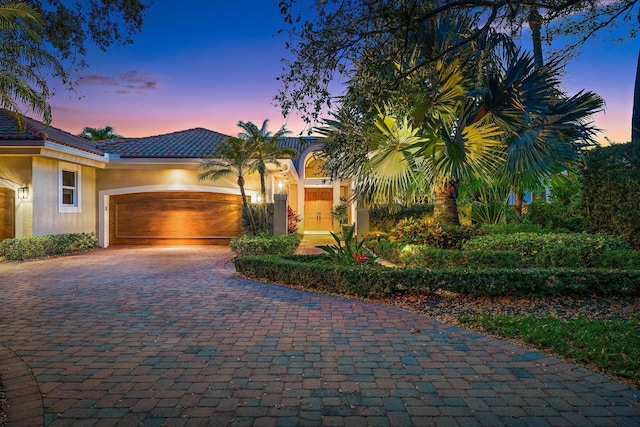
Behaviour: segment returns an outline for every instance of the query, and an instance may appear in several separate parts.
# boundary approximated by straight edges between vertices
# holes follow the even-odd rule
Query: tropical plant
[[[255,156],[257,143],[254,141],[241,139],[234,137],[228,137],[221,142],[215,145],[213,149],[208,152],[203,154],[204,159],[199,166],[204,170],[199,176],[200,181],[207,179],[213,181],[230,175],[235,176],[241,193],[243,208],[248,215],[252,234],[257,234],[257,230],[254,218],[247,201],[245,190],[245,176],[251,169],[251,163]]]
[[[99,141],[118,138],[121,138],[122,136],[116,133],[114,127],[107,125],[105,127],[99,128],[85,127],[82,131],[78,136],[87,139],[91,141]]]
[[[253,161],[250,166],[250,170],[259,172],[260,178],[262,200],[266,200],[266,186],[267,164],[281,165],[278,160],[287,157],[294,158],[298,155],[297,151],[291,148],[277,145],[278,141],[290,132],[283,127],[272,135],[268,128],[268,119],[264,120],[260,129],[254,123],[239,121],[237,125],[245,131],[237,135],[239,138],[251,142],[255,147]]]
[[[462,37],[473,29],[471,20],[460,16],[451,18],[449,23],[434,23],[432,28],[443,30],[423,36],[424,41],[407,60],[397,65],[399,74],[406,76],[406,85],[397,90],[399,99],[391,100],[374,120],[375,127],[365,138],[367,156],[352,156],[346,170],[361,172],[353,176],[355,197],[366,205],[401,203],[409,204],[424,198],[425,193],[433,192],[435,221],[444,225],[458,225],[457,199],[461,182],[481,178],[496,177],[509,183],[517,194],[538,185],[555,174],[579,162],[583,146],[594,144],[594,129],[587,120],[602,107],[602,99],[589,91],[568,97],[560,91],[557,76],[561,69],[557,62],[536,68],[530,55],[514,52],[512,44],[500,37],[479,40],[475,48],[460,52],[455,56],[445,56],[430,67],[415,68],[421,57],[441,48],[442,42],[438,37]],[[338,152],[349,148],[344,144],[333,144],[332,140],[349,140],[340,134],[342,128],[334,127],[323,131],[329,137],[323,148],[328,158],[343,159],[350,157]],[[413,99],[407,99],[406,93],[413,93]],[[361,165],[354,168],[353,161],[359,161]]]
[[[337,243],[332,245],[321,245],[316,247],[324,251],[331,262],[340,265],[352,265],[373,264],[377,258],[366,250],[364,245],[365,240],[360,241],[355,237],[353,228],[346,234],[343,245],[339,237],[332,232],[331,235]],[[324,262],[320,258],[317,262]]]
[[[290,205],[288,205],[287,221],[288,227],[288,234],[296,234],[298,231],[298,223],[302,221],[301,217],[296,213]]]
[[[16,117],[20,130],[24,125],[22,106],[25,106],[39,116],[48,124],[51,120],[51,109],[47,101],[49,92],[46,79],[37,72],[38,67],[51,67],[59,71],[61,67],[43,47],[42,39],[38,33],[43,24],[43,20],[41,14],[27,3],[11,1],[0,3],[0,36],[2,43],[0,50],[0,107],[6,109]]]

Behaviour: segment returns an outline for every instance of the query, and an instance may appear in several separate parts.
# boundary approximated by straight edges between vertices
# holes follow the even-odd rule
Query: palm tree
[[[257,145],[255,142],[234,137],[228,137],[203,156],[206,159],[201,162],[200,167],[204,170],[199,176],[200,181],[207,179],[213,181],[231,175],[235,176],[241,193],[243,208],[249,219],[252,234],[257,234],[257,229],[252,212],[247,202],[245,190],[245,174],[251,170],[251,162],[255,157]]]
[[[79,135],[77,135],[81,137],[91,141],[99,141],[118,138],[121,138],[122,136],[116,133],[114,127],[107,125],[105,127],[99,128],[85,127]]]
[[[639,51],[637,68],[636,73],[634,91],[633,105],[632,122],[632,127],[631,140],[640,142],[640,51]]]
[[[2,41],[0,49],[0,106],[16,116],[20,130],[24,125],[21,106],[25,106],[41,117],[46,124],[51,122],[51,108],[47,101],[50,94],[46,79],[36,71],[41,67],[50,67],[55,73],[61,71],[61,66],[52,55],[47,52],[43,46],[41,38],[36,31],[43,23],[41,15],[27,3],[11,1],[0,5],[0,37]]]
[[[239,121],[237,125],[245,131],[237,135],[244,140],[249,141],[256,146],[251,169],[259,172],[260,178],[262,200],[266,200],[266,183],[267,165],[272,164],[279,165],[279,159],[286,157],[294,158],[298,155],[297,151],[291,148],[277,145],[278,140],[286,135],[290,132],[283,127],[273,135],[267,130],[268,119],[264,120],[261,128],[258,128],[254,123]]]

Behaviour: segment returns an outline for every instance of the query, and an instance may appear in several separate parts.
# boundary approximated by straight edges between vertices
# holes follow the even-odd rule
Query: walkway
[[[312,254],[316,254],[325,253],[322,250],[317,248],[317,246],[322,245],[332,245],[336,244],[335,239],[329,234],[305,234],[302,239],[295,253],[302,255]]]
[[[10,426],[46,425],[51,426],[291,426],[295,425],[380,426],[611,426],[640,426],[640,392],[573,365],[508,343],[395,308],[290,289],[236,277],[228,250],[219,247],[143,248],[104,249],[84,254],[25,263],[0,263],[0,372],[7,388]]]

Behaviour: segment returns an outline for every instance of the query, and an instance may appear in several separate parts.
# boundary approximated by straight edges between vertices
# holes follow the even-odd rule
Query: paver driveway
[[[0,263],[0,361],[11,407],[9,416],[14,425],[42,424],[54,426],[157,425],[337,425],[356,426],[453,425],[476,426],[524,425],[539,426],[640,425],[640,393],[575,366],[483,335],[454,327],[396,308],[315,294],[237,278],[227,249],[215,247],[121,248],[26,263]]]

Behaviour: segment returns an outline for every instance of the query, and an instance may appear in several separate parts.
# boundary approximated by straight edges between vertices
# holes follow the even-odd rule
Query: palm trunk
[[[532,36],[533,47],[534,55],[534,60],[535,68],[538,69],[543,66],[543,61],[541,41],[541,30],[543,21],[537,7],[531,7],[528,15],[527,20],[531,30]]]
[[[632,126],[631,140],[640,142],[640,51],[639,51],[635,82],[633,103]]]
[[[519,218],[521,218],[523,214],[523,206],[524,194],[521,190],[513,189],[514,197],[515,200],[514,209]]]
[[[261,171],[259,173],[260,178],[261,190],[262,206],[263,210],[262,214],[263,220],[262,226],[263,230],[267,231],[268,225],[268,215],[266,201],[266,186],[265,173]]]
[[[441,225],[454,226],[460,226],[457,205],[457,198],[459,183],[456,179],[451,179],[450,181],[435,186],[434,191],[434,222]]]
[[[249,220],[252,234],[256,235],[257,233],[256,227],[252,212],[247,202],[246,197],[244,186],[245,181],[243,177],[239,176],[237,182],[241,192],[243,207],[247,213]]]

